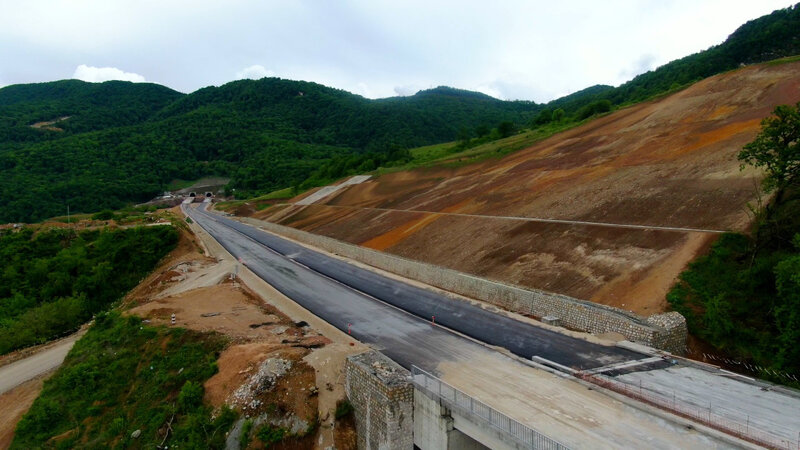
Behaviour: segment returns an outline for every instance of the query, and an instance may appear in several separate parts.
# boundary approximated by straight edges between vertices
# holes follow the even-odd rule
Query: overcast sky
[[[272,76],[313,81],[373,98],[412,94],[418,90],[443,85],[480,91],[499,98],[548,101],[595,84],[618,85],[649,69],[718,44],[743,23],[792,4],[790,0],[733,0],[477,1],[397,0],[391,1],[273,0],[0,0],[0,86],[72,78],[94,81],[113,79],[155,82],[185,92],[238,79]]]

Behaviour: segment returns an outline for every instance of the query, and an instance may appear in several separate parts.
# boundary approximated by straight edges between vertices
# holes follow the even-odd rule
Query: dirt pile
[[[800,63],[753,66],[709,78],[671,96],[626,108],[545,140],[508,156],[461,167],[443,166],[389,174],[348,188],[311,206],[278,206],[255,213],[255,217],[489,278],[574,296],[648,315],[665,310],[664,295],[684,266],[715,239],[717,234],[702,231],[664,230],[656,227],[672,227],[705,230],[746,230],[750,221],[746,205],[755,199],[759,174],[751,170],[740,171],[736,155],[758,133],[760,120],[769,115],[776,105],[800,101]],[[507,216],[646,226],[641,229],[574,223],[553,223],[513,220]]]

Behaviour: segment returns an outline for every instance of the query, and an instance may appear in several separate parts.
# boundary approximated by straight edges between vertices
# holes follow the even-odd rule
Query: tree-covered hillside
[[[507,102],[471,92],[440,88],[405,98],[372,100],[314,83],[267,78],[259,80],[240,80],[218,87],[208,87],[186,96],[164,88],[160,92],[151,85],[112,82],[97,84],[68,81],[0,88],[0,113],[6,118],[0,124],[0,196],[5,206],[0,211],[0,221],[34,221],[64,212],[68,204],[74,212],[123,207],[125,203],[149,200],[175,178],[190,179],[204,175],[223,175],[232,177],[231,187],[244,194],[267,191],[299,183],[331,157],[365,153],[389,153],[394,150],[456,139],[457,129],[482,125],[492,127],[503,121],[526,122],[539,110],[532,102]],[[51,125],[65,131],[30,128],[34,122],[54,119],[65,116],[70,118]]]
[[[54,82],[8,86],[0,90],[0,144],[4,146],[9,142],[41,141],[79,133],[141,123],[166,106],[184,95],[178,92],[157,84],[114,81],[103,83],[89,83],[77,80],[63,80]],[[62,131],[34,129],[31,125],[60,119],[70,117],[52,125]]]
[[[54,229],[35,232],[27,228],[17,232],[9,230],[0,231],[0,336],[0,354],[31,345],[42,343],[75,329],[112,303],[137,284],[178,242],[178,233],[171,225],[117,230],[94,230],[78,233],[70,229]]]

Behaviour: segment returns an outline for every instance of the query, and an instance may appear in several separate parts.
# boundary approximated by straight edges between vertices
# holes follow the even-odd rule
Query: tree
[[[551,117],[553,122],[559,122],[563,119],[565,115],[565,111],[563,109],[559,108],[555,110],[552,113]]]
[[[470,131],[466,126],[461,126],[458,133],[457,139],[460,145],[464,147],[468,146],[470,142],[472,136]]]
[[[611,111],[612,105],[610,101],[606,99],[595,101],[586,105],[579,110],[576,115],[578,120],[583,120],[596,114],[599,114]]]
[[[498,126],[498,131],[501,137],[503,138],[511,136],[516,131],[516,127],[514,123],[510,121],[502,121]]]
[[[800,254],[795,254],[783,260],[777,264],[774,270],[776,279],[776,285],[779,301],[776,305],[774,312],[776,326],[779,331],[777,342],[778,350],[775,359],[777,366],[785,370],[790,370],[800,362],[800,348],[797,344],[800,340]],[[800,233],[794,236],[794,246],[800,251]]]
[[[532,122],[532,127],[534,128],[541,125],[547,124],[553,120],[553,111],[549,109],[543,109]]]
[[[796,106],[780,105],[775,108],[773,115],[762,120],[761,124],[762,128],[757,137],[743,148],[737,157],[742,163],[742,170],[747,164],[757,167],[766,169],[766,176],[762,183],[767,191],[777,190],[779,196],[787,188],[797,184],[800,180],[800,149],[797,144],[800,139],[800,101]]]

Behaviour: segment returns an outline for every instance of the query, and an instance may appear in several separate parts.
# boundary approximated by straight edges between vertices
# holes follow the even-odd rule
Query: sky
[[[159,83],[185,93],[239,79],[269,76],[316,82],[372,98],[411,95],[420,90],[442,85],[482,92],[506,100],[548,101],[596,84],[619,85],[636,75],[720,43],[742,23],[791,5],[791,0],[548,0],[451,1],[447,0],[313,0],[0,0],[0,86],[74,78],[94,82],[116,79]]]

